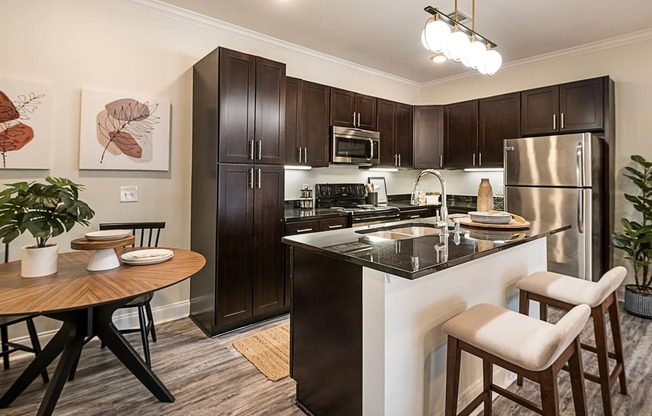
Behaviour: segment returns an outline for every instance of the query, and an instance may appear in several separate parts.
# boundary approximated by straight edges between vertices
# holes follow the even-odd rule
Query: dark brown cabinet
[[[403,220],[422,218],[431,216],[431,207],[420,207],[422,208],[408,209],[401,209],[400,215],[400,219]]]
[[[444,168],[443,112],[444,106],[432,105],[434,106],[418,106],[414,107],[414,143],[414,152],[413,167],[419,169],[440,168]]]
[[[380,133],[380,165],[384,166],[407,167],[412,167],[413,124],[412,118],[413,114],[413,107],[408,105],[381,99],[378,99],[377,108],[377,128]]]
[[[285,138],[286,164],[299,164],[317,167],[327,167],[329,162],[329,154],[328,156],[330,123],[329,115],[330,87],[319,84],[288,77],[287,82],[286,111],[286,133]]]
[[[521,137],[520,126],[520,93],[514,93],[491,97],[479,100],[479,121],[478,144],[478,167],[503,167],[503,141],[506,139],[517,138]]]
[[[284,252],[280,241],[283,235],[284,207],[284,170],[282,164],[285,157],[283,143],[286,97],[285,66],[268,60],[220,48],[198,62],[193,69],[193,114],[191,218],[191,249],[200,253],[206,258],[206,266],[190,280],[190,316],[205,333],[211,336],[279,314],[284,312]]]
[[[286,87],[285,64],[219,47],[211,58],[219,68],[219,86],[218,90],[219,114],[219,163],[250,163],[283,164],[285,156],[284,144],[285,100]]]
[[[473,100],[464,102],[446,105],[444,112],[444,161],[446,168],[464,168],[477,166],[478,160],[477,148],[478,138],[478,100]]]
[[[605,85],[608,81],[608,77],[602,77],[523,91],[521,95],[522,108],[521,129],[522,136],[552,134],[560,132],[574,132],[600,130],[604,129],[604,97]]]
[[[376,113],[377,101],[376,97],[359,94],[354,92],[331,87],[331,97],[330,110],[331,124],[336,126],[357,128],[376,131],[377,127]]]

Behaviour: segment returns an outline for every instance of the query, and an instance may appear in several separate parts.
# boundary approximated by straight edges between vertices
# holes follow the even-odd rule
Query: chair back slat
[[[4,263],[7,263],[9,260],[9,243],[5,243],[4,261]]]
[[[130,229],[137,238],[132,246],[145,247],[158,247],[160,233],[161,229],[165,228],[165,222],[125,222],[123,223],[103,223],[99,224],[100,230]],[[153,237],[155,234],[154,244],[152,244]]]

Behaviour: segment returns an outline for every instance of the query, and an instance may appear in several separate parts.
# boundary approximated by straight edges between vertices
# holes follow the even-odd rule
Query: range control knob
[[[356,190],[358,195],[364,195],[365,191],[364,185],[357,185]]]
[[[321,185],[320,188],[320,194],[323,196],[329,196],[331,193],[331,187],[328,185]]]

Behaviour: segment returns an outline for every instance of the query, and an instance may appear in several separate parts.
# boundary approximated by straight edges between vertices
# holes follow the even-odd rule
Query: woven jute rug
[[[289,376],[289,337],[290,333],[289,324],[285,324],[245,338],[244,338],[233,343],[234,348],[238,351],[246,358],[262,373],[271,381],[277,381]]]

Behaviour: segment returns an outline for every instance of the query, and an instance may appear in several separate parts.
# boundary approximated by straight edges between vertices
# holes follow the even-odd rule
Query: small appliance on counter
[[[394,221],[400,220],[400,209],[392,206],[376,206],[365,203],[367,192],[364,184],[315,184],[315,199],[317,208],[329,208],[338,211],[348,213],[351,217],[351,222],[354,227]]]

